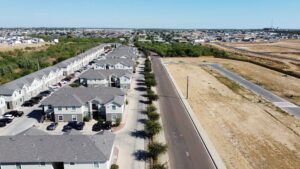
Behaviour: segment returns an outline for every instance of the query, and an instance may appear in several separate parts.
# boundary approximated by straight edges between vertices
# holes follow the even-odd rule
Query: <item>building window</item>
[[[66,110],[68,110],[68,107],[66,107]]]
[[[58,107],[58,110],[61,111],[62,109],[62,107]]]
[[[72,121],[77,121],[77,115],[72,115]]]
[[[114,105],[112,105],[112,110],[116,110],[116,106]]]
[[[41,166],[45,166],[46,165],[45,162],[41,162],[40,165]]]
[[[63,121],[63,115],[58,115],[58,119],[59,121]]]
[[[20,163],[16,163],[16,169],[21,169],[21,164]]]
[[[75,106],[74,106],[72,106],[72,110],[74,110],[75,112],[76,108]]]
[[[99,162],[94,162],[94,166],[95,168],[99,168],[100,167]]]
[[[70,165],[75,165],[75,163],[74,162],[70,162]]]

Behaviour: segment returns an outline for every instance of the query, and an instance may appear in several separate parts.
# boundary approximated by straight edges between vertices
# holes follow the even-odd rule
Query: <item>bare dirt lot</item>
[[[300,79],[285,75],[281,73],[259,66],[251,63],[239,61],[224,59],[209,57],[201,57],[197,58],[170,58],[165,61],[170,61],[190,63],[196,64],[201,63],[204,61],[214,63],[218,63],[222,65],[228,69],[261,86],[271,91],[279,96],[284,98],[294,103],[295,104],[300,105]]]
[[[279,168],[281,169],[298,168],[300,165],[300,121],[280,111],[251,92],[241,87],[207,67],[201,67],[196,64],[183,64],[182,62],[190,62],[192,59],[181,58],[176,61],[182,60],[180,64],[170,64],[167,66],[179,86],[184,94],[186,89],[186,77],[188,74],[190,81],[190,86],[189,103],[197,115],[201,123],[211,139],[220,155],[229,169],[258,169],[256,168],[269,169]],[[169,61],[174,59],[165,59]]]

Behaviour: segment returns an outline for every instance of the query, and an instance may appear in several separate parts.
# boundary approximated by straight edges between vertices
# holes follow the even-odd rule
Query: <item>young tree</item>
[[[160,115],[156,112],[151,112],[147,114],[149,119],[152,121],[157,121],[159,119]]]
[[[151,112],[153,112],[157,110],[157,108],[152,104],[148,106],[147,106],[146,110],[147,114]]]
[[[167,169],[167,166],[163,164],[155,164],[150,168],[153,169]]]
[[[154,135],[158,134],[161,130],[162,128],[159,122],[155,121],[147,120],[145,124],[145,132],[149,135],[150,139],[152,139]]]
[[[154,161],[158,161],[157,160],[159,156],[160,155],[166,152],[167,150],[167,145],[161,143],[155,142],[154,142],[150,144],[148,148],[149,150],[149,155]]]

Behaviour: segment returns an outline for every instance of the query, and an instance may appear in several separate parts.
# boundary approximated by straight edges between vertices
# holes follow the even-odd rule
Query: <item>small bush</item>
[[[119,126],[121,122],[121,118],[116,118],[116,121],[115,126],[118,127]]]
[[[82,119],[86,122],[89,122],[91,120],[90,116],[86,116]]]
[[[112,164],[110,168],[111,169],[119,169],[119,166],[116,164]]]

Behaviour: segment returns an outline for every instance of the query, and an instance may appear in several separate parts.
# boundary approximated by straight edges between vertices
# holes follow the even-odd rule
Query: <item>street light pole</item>
[[[189,76],[187,76],[187,86],[186,91],[187,89],[186,94],[186,99],[188,99],[189,95]]]

